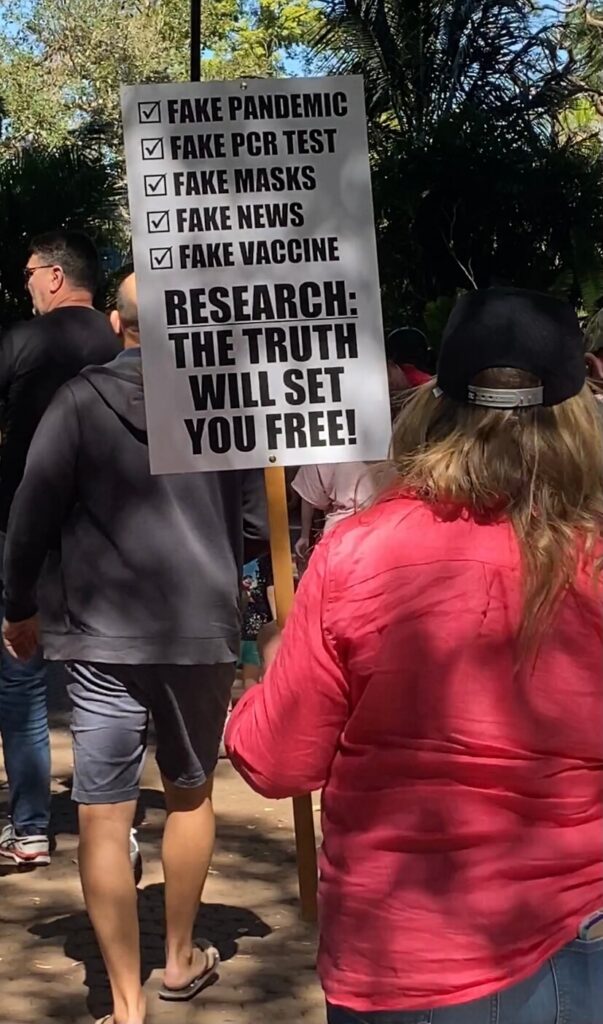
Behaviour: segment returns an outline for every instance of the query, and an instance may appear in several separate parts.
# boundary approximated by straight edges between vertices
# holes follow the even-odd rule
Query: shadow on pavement
[[[99,1017],[111,1011],[111,1003],[108,981],[100,952],[87,913],[81,912],[31,927],[30,933],[44,940],[58,940],[63,947],[66,956],[75,961],[83,963],[85,970],[85,983],[89,990],[88,1007],[93,1016]],[[220,904],[204,904],[200,909],[195,928],[195,939],[209,939],[219,950],[223,963],[237,954],[239,940],[244,937],[264,938],[271,933],[270,927],[251,910]],[[147,981],[153,971],[164,967],[164,885],[152,884],[138,891],[138,904],[141,938],[143,984]]]
[[[176,1023],[218,1019],[254,1024],[259,1020],[306,1020],[306,1010],[317,1007],[322,1020],[322,1001],[314,974],[315,930],[298,922],[295,850],[288,807],[250,795],[224,763],[218,771],[218,837],[206,896],[212,901],[200,907],[195,936],[213,941],[226,965],[220,984],[198,999],[185,1016],[178,1008],[160,1011]],[[43,869],[22,879],[11,865],[1,909],[0,985],[3,989],[0,1022],[36,1024],[54,1020],[82,1024],[88,1011],[97,1019],[110,1011],[110,995],[104,966],[87,914],[79,909],[81,897],[77,876],[77,815],[70,798],[69,708],[62,670],[52,667],[50,683],[50,720],[53,727],[53,752],[59,751],[60,772],[55,774],[52,804],[52,828],[59,844],[48,873]],[[149,877],[138,891],[143,981],[157,971],[147,990],[154,1000],[164,959],[164,886],[160,882],[160,843],[164,820],[164,794],[152,783],[141,790],[136,820],[143,859]],[[8,792],[0,791],[0,804],[7,803]],[[83,972],[85,988],[80,987]]]

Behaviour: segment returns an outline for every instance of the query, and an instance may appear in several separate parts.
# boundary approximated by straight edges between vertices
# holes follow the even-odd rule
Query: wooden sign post
[[[284,469],[280,467],[265,468],[265,478],[269,516],[271,553],[273,569],[277,618],[278,624],[282,629],[291,608],[294,596],[289,527]],[[303,921],[314,922],[317,918],[317,864],[316,845],[311,794],[293,800],[301,915]],[[200,82],[201,38],[201,0],[191,0],[190,13],[190,77],[193,82]]]
[[[292,606],[294,595],[290,538],[286,492],[285,473],[282,467],[265,468],[265,476],[270,532],[270,540],[278,624],[282,629]],[[317,883],[318,879],[316,845],[311,795],[293,799],[293,804],[301,911],[302,920],[312,922],[317,920]]]

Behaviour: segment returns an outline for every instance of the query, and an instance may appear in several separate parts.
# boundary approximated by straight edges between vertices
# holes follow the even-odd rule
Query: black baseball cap
[[[583,335],[574,309],[568,304],[548,294],[511,287],[494,287],[474,291],[463,296],[454,308],[444,331],[438,364],[437,383],[440,391],[458,402],[502,409],[540,405],[555,406],[578,394],[586,383]],[[495,368],[511,368],[528,372],[540,381],[540,387],[507,390],[475,387],[472,382],[483,371]]]

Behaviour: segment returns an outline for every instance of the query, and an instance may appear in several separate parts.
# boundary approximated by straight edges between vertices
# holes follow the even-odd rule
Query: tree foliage
[[[582,81],[588,101],[599,117],[603,117],[603,3],[599,0],[578,0],[578,3],[571,6],[568,12],[564,28],[564,43],[571,54],[580,61],[582,72]]]
[[[14,146],[26,139],[50,146],[64,144],[76,128],[91,122],[103,131],[109,148],[119,147],[119,86],[124,83],[186,80],[189,67],[189,0],[24,0],[6,0],[0,43],[0,66],[5,120],[4,145]],[[228,78],[252,75],[282,74],[287,56],[294,53],[315,32],[320,15],[312,0],[264,0],[257,6],[249,0],[205,0],[203,7],[203,77]]]
[[[24,288],[23,273],[29,240],[38,233],[60,227],[70,227],[86,230],[102,249],[120,248],[124,243],[119,214],[124,197],[114,168],[92,151],[86,152],[79,146],[66,146],[52,152],[30,149],[0,161],[0,236],[3,242],[0,252],[0,325],[3,329],[14,320],[31,314],[31,302]]]
[[[128,83],[187,80],[189,72],[190,0],[0,0],[0,229],[4,247],[0,262],[0,324],[29,311],[20,276],[29,236],[60,224],[86,228],[102,243],[125,251],[127,216],[123,182],[123,156],[120,115],[120,84]],[[304,45],[316,32],[321,18],[319,6],[312,0],[204,0],[202,7],[203,78],[283,75],[288,58],[303,59]]]
[[[567,47],[567,22],[537,13],[529,0],[433,0],[415,3],[398,0],[333,0],[320,42],[326,67],[346,73],[355,71],[364,74],[371,130],[375,205],[385,312],[389,323],[443,312],[458,289],[467,289],[500,280],[541,288],[552,288],[589,307],[603,290],[603,182],[599,145],[589,136],[578,139],[570,132],[560,133],[561,119],[592,91],[586,51]]]
[[[236,29],[221,40],[216,39],[211,53],[206,54],[203,64],[204,78],[209,79],[229,79],[248,76],[267,77],[280,76],[286,72],[287,58],[296,59],[298,64],[309,68],[311,59],[311,46],[322,25],[322,14],[320,4],[311,0],[261,0],[253,7],[244,4],[242,14],[237,20]]]
[[[361,71],[365,77],[370,116],[393,118],[401,131],[414,142],[429,143],[441,122],[454,118],[458,127],[476,111],[486,111],[529,132],[537,128],[583,89],[576,76],[579,60],[564,49],[559,26],[536,18],[532,0],[428,0],[419,3],[396,0],[333,0],[321,41],[329,63],[331,51],[336,57],[331,65],[343,72]]]
[[[365,75],[376,219],[386,320],[392,324],[421,317],[435,335],[457,291],[499,280],[556,290],[590,313],[603,293],[603,181],[599,111],[603,110],[603,0],[581,0],[567,8],[564,0],[522,0],[324,0],[203,0],[203,78],[283,75],[292,56],[298,71],[306,59],[318,70]],[[30,196],[31,207],[11,220],[2,197],[3,239],[22,238],[52,218],[82,219],[106,236],[109,223],[102,212],[112,207],[114,229],[123,211],[119,85],[125,82],[184,80],[188,75],[189,0],[4,0],[4,28],[0,30],[0,160],[9,158],[0,178],[0,188]],[[52,189],[45,177],[57,173],[68,198],[53,199],[56,211],[45,202]],[[66,174],[75,174],[71,188],[53,160],[53,152],[66,154]],[[31,189],[36,159],[44,201]]]
[[[375,160],[374,191],[382,286],[387,319],[393,324],[400,316],[420,317],[428,304],[457,292],[498,282],[555,291],[590,310],[603,292],[601,241],[603,237],[603,193],[600,157],[597,150],[550,142],[508,145],[489,135],[478,118],[471,133],[441,132],[429,149],[407,148],[398,136],[381,147]]]

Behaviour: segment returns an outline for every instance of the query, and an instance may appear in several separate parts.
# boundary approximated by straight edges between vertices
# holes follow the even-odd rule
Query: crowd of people
[[[386,353],[393,412],[391,456],[385,466],[355,465],[304,467],[293,477],[291,492],[300,502],[301,533],[294,546],[301,581],[285,632],[276,629],[262,473],[253,471],[150,476],[135,275],[129,267],[118,276],[107,316],[93,308],[100,263],[92,242],[76,232],[58,231],[33,240],[24,272],[36,317],[9,330],[0,343],[0,400],[3,404],[0,479],[4,612],[0,697],[0,723],[10,794],[10,820],[1,832],[0,855],[17,865],[49,864],[50,759],[46,702],[46,661],[65,664],[72,707],[73,795],[79,814],[79,866],[85,902],[109,975],[114,1008],[104,1024],[146,1024],[147,1010],[141,979],[132,830],[151,715],[167,810],[162,845],[166,916],[166,958],[161,999],[177,1001],[193,998],[216,973],[220,954],[210,941],[195,945],[192,932],[214,846],[213,781],[238,664],[247,690],[229,717],[223,742],[235,767],[256,791],[277,799],[322,790],[319,971],[330,1024],[600,1024],[603,990],[603,432],[592,367],[574,310],[555,298],[514,288],[478,289],[459,300],[442,338],[437,367],[422,332],[404,327],[389,334]]]

